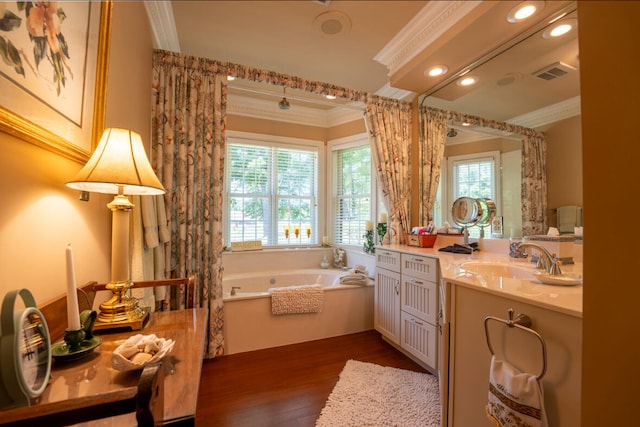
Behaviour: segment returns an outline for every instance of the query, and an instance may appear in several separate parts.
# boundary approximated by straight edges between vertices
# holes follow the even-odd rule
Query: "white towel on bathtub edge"
[[[507,362],[492,356],[491,362],[488,401],[488,413],[497,420],[502,427],[548,427],[544,405],[544,399],[542,386],[534,374],[522,372]]]
[[[315,283],[314,285],[307,285],[291,286],[275,288],[270,288],[269,291],[271,295],[272,305],[272,315],[294,314],[315,313],[321,312],[323,307],[324,287]]]

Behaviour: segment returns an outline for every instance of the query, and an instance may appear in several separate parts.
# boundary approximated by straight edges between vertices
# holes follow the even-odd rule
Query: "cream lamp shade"
[[[140,135],[134,131],[116,128],[107,128],[104,132],[97,147],[87,163],[78,173],[73,180],[67,183],[68,187],[78,190],[111,194],[142,195],[155,195],[165,193],[165,189],[155,174],[147,158]]]
[[[73,180],[67,183],[68,187],[83,191],[116,194],[113,201],[106,206],[112,210],[112,235],[111,280],[106,287],[114,292],[112,298],[100,305],[100,310],[95,328],[128,326],[134,329],[141,329],[148,318],[148,310],[140,308],[136,299],[127,294],[128,289],[133,286],[130,275],[130,261],[129,252],[130,246],[129,231],[130,213],[134,206],[126,195],[159,195],[165,193],[164,188],[152,169],[145,152],[141,137],[138,133],[126,129],[108,128],[104,132],[97,147],[86,164],[78,173]]]

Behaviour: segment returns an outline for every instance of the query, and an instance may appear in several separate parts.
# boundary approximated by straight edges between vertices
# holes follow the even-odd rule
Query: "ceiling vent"
[[[532,74],[533,75],[544,80],[552,80],[562,76],[576,70],[576,68],[572,66],[559,61],[558,61]]]

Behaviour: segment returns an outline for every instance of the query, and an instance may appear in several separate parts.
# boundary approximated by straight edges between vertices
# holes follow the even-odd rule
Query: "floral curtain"
[[[228,76],[298,89],[325,95],[329,94],[367,104],[370,132],[381,152],[377,154],[382,165],[379,171],[388,198],[387,205],[396,207],[390,213],[395,239],[399,239],[409,226],[411,107],[408,103],[331,84],[227,62],[189,56],[162,50],[153,50],[152,152],[153,165],[167,192],[164,197],[171,237],[166,249],[166,268],[173,277],[184,277],[195,272],[198,278],[197,296],[200,306],[209,306],[210,324],[206,357],[213,358],[224,353],[223,331],[222,268],[222,203],[225,151],[226,103],[226,80]],[[172,298],[172,307],[177,305],[178,298]]]
[[[173,277],[185,277],[195,272],[197,279],[196,297],[199,305],[209,308],[210,320],[206,357],[212,358],[223,354],[222,245],[222,198],[225,154],[226,92],[226,76],[212,71],[205,60],[164,51],[155,51],[153,56],[152,151],[153,164],[157,174],[166,189],[165,200],[167,221],[171,237],[166,249],[166,266]]]
[[[540,134],[535,135],[525,135],[523,141],[522,180],[521,184],[522,204],[522,230],[524,236],[540,234],[545,234],[547,231],[547,190],[546,155],[546,145],[544,137]]]
[[[404,234],[410,232],[411,172],[411,104],[388,99],[386,100],[370,100],[366,105],[365,119],[369,136],[373,160],[377,171],[377,181],[382,190],[384,206],[387,210],[390,223],[390,231],[385,237],[385,241],[394,244],[404,243]]]
[[[546,234],[547,226],[547,186],[546,163],[546,142],[543,134],[533,129],[504,122],[491,120],[476,116],[429,107],[422,107],[420,113],[426,117],[437,117],[444,118],[448,121],[459,122],[465,122],[478,127],[485,127],[503,131],[505,135],[518,134],[523,138],[522,163],[521,173],[522,181],[522,235]],[[423,218],[431,213],[423,212]],[[425,171],[421,170],[423,177]]]
[[[421,203],[420,207],[421,213],[421,220],[420,224],[428,225],[432,220],[432,216],[441,172],[448,127],[448,121],[446,111],[429,109],[422,108],[419,115],[420,135],[420,163]]]

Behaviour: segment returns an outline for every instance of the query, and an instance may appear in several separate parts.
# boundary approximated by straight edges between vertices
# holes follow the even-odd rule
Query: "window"
[[[226,209],[227,234],[229,242],[254,241],[261,241],[263,246],[313,244],[318,241],[317,231],[318,217],[318,147],[277,143],[266,141],[247,141],[229,137],[227,146]]]
[[[434,215],[434,218],[447,218],[451,225],[455,225],[451,219],[450,208],[458,197],[490,198],[495,202],[496,206],[500,206],[500,182],[499,178],[500,162],[500,152],[485,152],[476,154],[448,157],[446,173],[443,169],[443,175],[447,175],[447,184],[443,186],[443,179],[440,180],[439,190],[447,196],[438,195],[438,200],[446,201],[442,207],[441,215]],[[470,227],[469,232],[471,237],[479,237],[481,231],[476,227]]]
[[[478,198],[493,198],[495,185],[494,166],[494,160],[491,156],[490,158],[474,158],[462,160],[453,159],[452,165],[453,181],[453,199],[464,196]]]
[[[365,232],[366,221],[371,220],[375,200],[372,196],[375,192],[371,154],[369,143],[365,136],[352,143],[336,145],[333,148],[332,165],[333,177],[333,186],[332,211],[333,225],[332,240],[335,245],[362,245]]]

